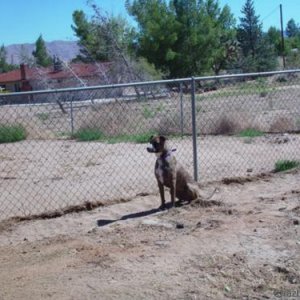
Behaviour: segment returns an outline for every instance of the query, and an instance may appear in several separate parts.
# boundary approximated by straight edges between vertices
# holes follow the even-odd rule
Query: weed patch
[[[119,143],[123,142],[124,143],[128,142],[139,143],[148,143],[151,136],[157,134],[154,132],[149,132],[147,133],[135,134],[129,135],[131,134],[124,134],[115,136],[107,137],[104,138],[104,141],[111,144]]]
[[[104,134],[98,129],[92,128],[81,128],[74,134],[74,138],[80,141],[91,141],[100,140],[104,138]]]
[[[10,143],[19,141],[27,139],[26,138],[26,131],[24,127],[20,125],[0,125],[0,143]]]
[[[300,162],[295,160],[280,160],[275,163],[275,172],[281,172],[298,167],[299,165],[300,167]]]
[[[263,136],[264,134],[264,133],[258,130],[251,128],[247,128],[249,129],[246,129],[240,132],[239,135],[241,137],[256,137]]]
[[[43,113],[38,113],[37,116],[37,118],[43,122],[47,121],[49,118],[49,114],[47,113],[45,113],[41,112]]]

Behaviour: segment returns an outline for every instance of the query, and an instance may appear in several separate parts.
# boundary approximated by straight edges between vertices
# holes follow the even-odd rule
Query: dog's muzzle
[[[147,151],[150,153],[156,153],[156,150],[152,147],[147,147]]]

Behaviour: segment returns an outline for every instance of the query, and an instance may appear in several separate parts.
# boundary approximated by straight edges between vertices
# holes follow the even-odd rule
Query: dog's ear
[[[160,134],[159,138],[161,142],[165,142],[167,139],[165,136],[161,135]]]
[[[150,138],[149,137],[149,142],[151,142],[154,136],[152,134]]]

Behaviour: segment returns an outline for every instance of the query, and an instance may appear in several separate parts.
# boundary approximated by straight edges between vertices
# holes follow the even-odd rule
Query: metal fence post
[[[184,124],[183,117],[184,119],[183,110],[183,94],[182,87],[182,83],[181,81],[179,85],[180,91],[180,122],[181,132],[181,136],[182,138],[184,133],[183,126],[184,128]]]
[[[191,98],[192,118],[192,128],[193,148],[193,156],[194,176],[194,180],[197,181],[198,181],[198,171],[197,152],[197,138],[196,119],[196,114],[195,95],[195,79],[193,76],[191,79]]]
[[[71,97],[70,110],[70,115],[71,121],[70,119],[71,123],[71,135],[73,138],[74,134],[74,123],[73,108],[73,97]]]

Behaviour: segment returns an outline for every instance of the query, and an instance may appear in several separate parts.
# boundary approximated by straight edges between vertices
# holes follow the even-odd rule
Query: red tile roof
[[[62,71],[54,71],[53,67],[41,68],[30,68],[24,65],[26,74],[26,80],[32,80],[39,79],[41,76],[50,79],[62,79],[71,78],[75,76],[84,78],[96,76],[100,76],[104,74],[110,67],[112,63],[106,63],[88,64],[78,63],[74,63],[69,65],[69,69],[65,67]],[[4,83],[21,81],[21,75],[20,68],[9,72],[0,74],[0,83]]]
[[[21,79],[21,74],[19,69],[4,73],[0,73],[0,83],[13,82],[22,80]]]

